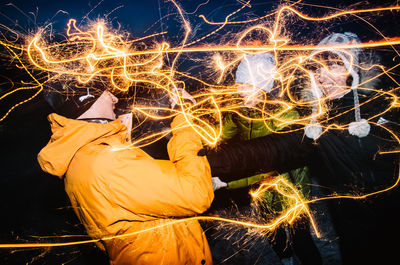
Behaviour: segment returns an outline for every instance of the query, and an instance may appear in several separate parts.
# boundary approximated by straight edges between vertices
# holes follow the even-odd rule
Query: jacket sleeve
[[[284,172],[304,166],[311,155],[314,151],[315,147],[312,141],[306,137],[303,137],[303,130],[280,134],[273,134],[258,138],[225,145],[221,145],[218,149],[212,150],[207,153],[207,158],[210,164],[212,175],[220,177],[222,181],[228,182],[238,179],[231,176],[240,176],[276,170],[282,172]]]
[[[158,218],[190,216],[202,213],[209,208],[214,196],[209,165],[205,157],[196,156],[198,152],[202,147],[201,139],[192,128],[188,127],[186,122],[182,116],[177,116],[172,123],[173,136],[168,144],[168,150],[171,160],[156,160],[145,154],[142,150],[129,149],[107,152],[96,162],[97,182],[102,180],[103,184],[96,184],[99,190],[105,191],[104,196],[114,205],[119,205],[119,209],[136,214],[138,216],[146,216],[145,221],[151,216]]]
[[[192,205],[201,202],[201,209],[195,212],[200,213],[208,209],[214,197],[211,178],[211,172],[209,164],[206,158],[197,155],[199,151],[203,148],[202,142],[200,137],[188,124],[183,115],[180,115],[175,118],[171,124],[172,133],[173,135],[167,146],[169,157],[176,170],[177,178],[179,182],[188,186],[188,188],[182,191],[186,198],[192,198]]]

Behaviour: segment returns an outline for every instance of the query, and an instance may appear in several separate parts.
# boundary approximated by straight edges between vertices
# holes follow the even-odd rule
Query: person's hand
[[[183,100],[188,100],[192,102],[194,105],[196,102],[196,101],[186,90],[178,88],[179,92],[180,93]],[[176,93],[172,93],[172,97],[170,99],[171,105],[171,109],[174,109],[179,102],[179,99]]]

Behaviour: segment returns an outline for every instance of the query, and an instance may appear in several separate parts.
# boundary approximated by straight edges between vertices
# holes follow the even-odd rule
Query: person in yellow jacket
[[[98,246],[107,252],[111,264],[212,264],[210,249],[203,231],[197,220],[182,221],[182,218],[194,216],[202,213],[209,208],[214,196],[209,165],[206,158],[196,155],[203,146],[200,137],[189,127],[185,125],[184,116],[176,116],[171,124],[172,136],[168,144],[169,160],[156,160],[138,148],[129,148],[130,140],[127,128],[119,119],[115,119],[114,107],[118,99],[108,91],[104,91],[98,96],[89,93],[83,96],[76,94],[67,98],[55,93],[48,97],[50,103],[61,116],[55,113],[48,115],[53,135],[49,142],[39,153],[38,160],[43,170],[64,180],[65,188],[75,212],[91,237],[98,240]]]

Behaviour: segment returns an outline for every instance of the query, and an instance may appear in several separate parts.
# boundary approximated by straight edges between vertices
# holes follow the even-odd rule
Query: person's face
[[[327,69],[323,67],[319,68],[316,73],[316,81],[318,86],[322,91],[324,95],[328,98],[333,99],[339,98],[345,94],[349,89],[346,84],[346,82],[350,74],[347,69],[344,65],[336,64],[331,64]]]
[[[261,92],[260,89],[249,84],[248,84],[241,83],[237,85],[237,89],[238,93],[243,99],[244,103],[246,107],[252,107],[254,106],[263,100],[262,90]]]
[[[116,114],[114,113],[115,105],[118,101],[118,98],[116,97],[110,92],[106,90],[102,94],[91,107],[95,108],[97,113],[99,117],[104,118],[115,120],[116,118]]]

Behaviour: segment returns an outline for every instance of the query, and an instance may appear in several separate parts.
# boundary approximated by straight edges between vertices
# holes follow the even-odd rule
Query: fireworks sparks
[[[251,192],[252,197],[256,202],[261,203],[265,192],[270,192],[271,190],[275,190],[287,199],[287,203],[284,207],[284,210],[280,213],[278,217],[267,223],[251,222],[244,220],[237,220],[214,216],[199,216],[175,220],[156,226],[146,229],[114,236],[104,237],[100,239],[84,240],[71,242],[57,243],[37,243],[15,244],[0,244],[0,248],[21,248],[44,247],[58,247],[82,244],[87,244],[133,236],[139,234],[153,231],[153,230],[183,222],[194,220],[216,221],[225,222],[237,226],[245,226],[249,228],[255,229],[262,233],[273,231],[282,224],[287,223],[292,224],[297,218],[303,214],[306,214],[309,218],[318,236],[319,234],[317,228],[313,221],[311,214],[303,197],[293,185],[282,177],[278,177],[272,182],[263,182],[258,189]]]
[[[325,118],[327,98],[319,97],[306,101],[300,99],[292,93],[295,79],[309,79],[313,73],[309,69],[312,64],[329,71],[329,67],[318,55],[333,49],[392,47],[394,53],[399,53],[394,47],[400,44],[400,37],[387,38],[381,32],[382,39],[375,41],[337,45],[316,46],[309,43],[301,44],[292,44],[289,35],[283,30],[287,14],[296,15],[297,19],[315,22],[328,21],[340,17],[357,16],[363,13],[387,12],[400,10],[398,6],[360,10],[349,10],[337,12],[323,17],[312,17],[295,9],[294,5],[281,7],[276,11],[258,19],[239,21],[229,21],[231,17],[250,5],[250,1],[245,2],[242,7],[229,14],[223,22],[211,22],[203,15],[199,16],[209,25],[218,25],[217,29],[195,40],[188,42],[192,28],[183,11],[176,2],[172,0],[182,21],[185,32],[182,43],[176,46],[164,41],[159,43],[155,42],[145,49],[139,49],[137,43],[145,39],[152,39],[166,32],[155,33],[139,39],[131,40],[126,33],[112,29],[103,21],[97,21],[83,27],[78,26],[73,18],[67,23],[66,40],[59,42],[50,42],[47,28],[42,29],[33,36],[29,37],[26,45],[19,45],[15,42],[4,39],[0,43],[10,54],[14,62],[29,75],[31,81],[22,86],[14,88],[0,97],[0,102],[6,100],[8,96],[22,90],[31,90],[36,91],[32,96],[22,100],[0,115],[0,122],[5,119],[12,110],[34,98],[46,88],[51,89],[52,82],[66,80],[75,85],[93,87],[100,82],[115,92],[125,93],[137,83],[143,84],[154,90],[160,90],[171,99],[176,98],[179,108],[139,106],[132,106],[132,112],[140,113],[152,119],[167,119],[181,113],[185,116],[188,126],[192,127],[208,145],[214,146],[218,144],[221,135],[223,114],[231,112],[250,120],[262,120],[268,128],[268,121],[279,122],[279,127],[294,124],[305,126],[313,120],[324,120],[324,130],[346,130],[350,124],[329,124],[329,121],[345,113],[343,112],[334,117]],[[242,59],[246,53],[272,52],[277,63],[277,70],[273,77],[275,82],[274,90],[278,90],[279,98],[273,99],[262,89],[253,92],[261,95],[262,105],[279,106],[281,110],[277,113],[272,113],[258,105],[250,108],[260,114],[258,118],[245,117],[239,110],[242,106],[235,86],[223,85],[228,72]],[[251,193],[256,202],[261,200],[264,193],[274,190],[287,199],[285,209],[274,219],[262,224],[254,222],[211,216],[200,216],[170,221],[162,226],[193,220],[209,220],[220,221],[262,230],[272,231],[285,222],[291,224],[300,216],[304,215],[308,217],[318,236],[318,231],[307,205],[320,200],[339,198],[361,199],[390,190],[399,183],[400,174],[395,183],[387,188],[360,196],[342,195],[308,200],[304,199],[297,189],[283,178],[277,177],[274,181],[262,183],[259,188]],[[367,104],[380,97],[391,99],[391,104],[382,108],[379,113],[366,120],[371,123],[374,118],[400,106],[397,95],[399,84],[393,72],[399,65],[388,68],[382,65],[372,65],[367,68],[354,62],[352,53],[347,53],[351,66],[366,70],[374,68],[380,69],[380,73],[361,83],[360,87],[381,76],[386,76],[392,80],[396,87],[388,91],[366,88],[378,94],[362,104]],[[211,59],[207,64],[212,70],[212,76],[216,76],[214,84],[197,76],[192,75],[176,70],[181,55],[207,53]],[[160,227],[153,227],[147,230],[105,238],[64,243],[0,244],[0,248],[52,247],[91,243],[125,237],[158,229]],[[206,40],[229,25],[236,24],[245,25],[256,22],[261,24],[249,26],[239,34],[231,36],[233,41],[225,43],[197,44]],[[196,103],[186,105],[184,92],[187,84],[179,79],[184,77],[199,83],[207,90],[191,93]],[[284,114],[299,106],[316,107],[317,111],[308,116],[289,120],[284,118]],[[163,131],[135,140],[129,148],[138,148],[164,137],[170,131]],[[167,53],[174,56],[171,65],[165,65],[164,59]],[[267,18],[275,18],[268,26],[260,23]],[[390,134],[400,143],[398,136],[381,124]],[[73,93],[73,87],[70,87],[60,93]],[[167,111],[170,115],[159,115],[159,110]],[[382,150],[382,154],[394,152],[399,150]],[[214,118],[217,124],[210,123],[209,116]],[[253,36],[262,36],[259,40]],[[41,71],[40,75],[36,74],[37,70]]]

